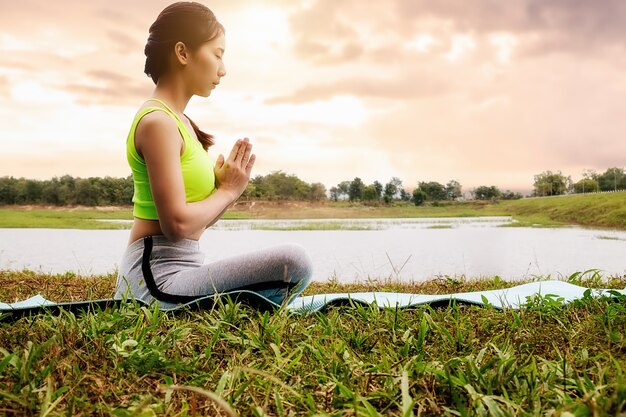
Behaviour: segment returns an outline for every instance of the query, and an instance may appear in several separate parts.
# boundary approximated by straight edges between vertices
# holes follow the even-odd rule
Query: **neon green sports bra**
[[[186,196],[186,202],[191,202],[203,200],[215,191],[214,161],[196,138],[191,135],[176,113],[171,110],[162,100],[154,99],[148,99],[161,103],[165,108],[154,106],[143,109],[138,113],[133,121],[126,143],[127,157],[132,173],[134,187],[133,202],[133,216],[141,219],[158,220],[158,216],[152,195],[145,161],[138,153],[135,146],[135,132],[138,124],[142,117],[154,111],[164,111],[175,119],[184,142],[184,148],[180,161]]]

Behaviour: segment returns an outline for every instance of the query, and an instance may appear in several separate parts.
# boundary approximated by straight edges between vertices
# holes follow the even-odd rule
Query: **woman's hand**
[[[243,193],[249,181],[250,174],[256,158],[255,154],[251,154],[252,145],[247,137],[242,140],[237,140],[230,153],[228,159],[224,160],[224,156],[220,154],[217,159],[214,169],[217,188],[231,193],[234,201]]]

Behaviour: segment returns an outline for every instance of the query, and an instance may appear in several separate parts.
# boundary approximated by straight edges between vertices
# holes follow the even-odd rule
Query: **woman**
[[[236,289],[245,289],[259,292],[279,304],[288,295],[302,291],[311,278],[311,261],[299,245],[283,245],[205,264],[198,240],[206,228],[215,223],[246,188],[255,159],[249,139],[237,140],[227,158],[220,154],[214,163],[207,150],[214,143],[212,136],[201,131],[196,124],[183,114],[192,95],[207,97],[226,74],[223,58],[225,47],[225,30],[208,8],[196,2],[179,2],[166,7],[152,24],[145,50],[146,59],[145,72],[157,84],[151,97],[141,106],[134,119],[127,140],[127,158],[132,171],[134,184],[133,209],[134,220],[127,248],[120,265],[116,288],[116,297],[131,296],[149,302],[156,299],[167,307],[203,296]]]

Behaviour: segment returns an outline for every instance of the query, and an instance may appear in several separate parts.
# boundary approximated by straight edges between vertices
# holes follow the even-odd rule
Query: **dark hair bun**
[[[154,23],[150,26],[148,39],[144,49],[144,53],[146,57],[144,71],[156,84],[160,76],[167,70],[169,55],[172,51],[172,47],[179,41],[185,43],[189,48],[193,49],[214,38],[220,33],[224,33],[224,29],[210,9],[198,2],[176,2],[166,7],[158,16]]]

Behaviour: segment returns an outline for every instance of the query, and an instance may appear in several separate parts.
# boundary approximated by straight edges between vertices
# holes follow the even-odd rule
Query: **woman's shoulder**
[[[158,103],[153,101],[147,100],[140,105],[137,110],[135,114],[134,119],[140,119],[140,120],[149,115],[155,114],[156,115],[161,115],[164,113],[168,113],[164,107]]]
[[[140,153],[144,140],[148,140],[152,143],[159,142],[162,140],[170,141],[170,138],[179,136],[177,123],[168,112],[157,104],[153,104],[149,102],[141,105],[136,114],[135,119],[136,121],[134,139],[135,145]]]
[[[151,101],[146,101],[141,104],[135,114],[134,119],[136,125],[136,129],[139,129],[140,124],[142,127],[142,131],[146,127],[153,126],[155,125],[161,127],[173,125],[176,126],[176,122],[166,109],[158,103]]]

